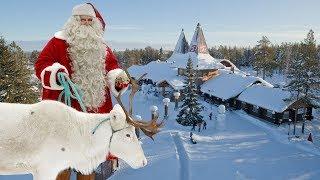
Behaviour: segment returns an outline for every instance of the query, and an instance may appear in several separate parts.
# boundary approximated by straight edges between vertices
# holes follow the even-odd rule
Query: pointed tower
[[[186,52],[187,46],[187,42],[185,38],[184,31],[182,30],[174,51],[171,57],[167,59],[167,62],[170,63],[170,67],[178,68],[178,74],[183,76],[187,63],[188,60],[190,57],[194,65],[194,69],[200,71],[205,70],[202,72],[208,72],[206,71],[210,70],[214,71],[220,68],[224,68],[224,66],[216,59],[212,57],[209,53],[205,38],[201,27],[199,23],[198,23],[189,48],[188,52]]]
[[[202,54],[209,54],[208,48],[206,42],[202,29],[200,23],[198,23],[193,36],[192,40],[190,44],[189,52],[195,52],[197,54],[201,53]]]
[[[189,45],[185,37],[184,30],[183,28],[182,30],[176,45],[175,48],[174,52],[172,53],[178,53],[183,54],[187,53],[189,49]]]

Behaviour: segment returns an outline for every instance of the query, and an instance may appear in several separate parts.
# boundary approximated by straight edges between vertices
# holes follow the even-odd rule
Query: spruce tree
[[[32,72],[28,67],[28,61],[27,57],[20,47],[14,42],[8,45],[4,39],[0,38],[0,102],[17,103],[34,103],[38,100],[38,96],[30,82]]]
[[[182,91],[184,99],[182,106],[181,104],[181,109],[177,117],[176,121],[180,124],[186,126],[190,126],[194,124],[194,123],[198,123],[203,121],[203,116],[201,116],[201,105],[198,103],[197,98],[197,88],[195,82],[195,73],[193,70],[193,65],[191,60],[190,57],[187,64],[186,73],[187,79],[185,83],[184,89]]]

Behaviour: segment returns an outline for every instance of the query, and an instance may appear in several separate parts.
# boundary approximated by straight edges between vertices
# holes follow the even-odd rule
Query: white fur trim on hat
[[[107,73],[107,80],[109,87],[109,88],[114,95],[117,96],[118,96],[120,92],[122,94],[127,90],[128,86],[125,88],[123,88],[119,93],[115,88],[115,81],[118,76],[122,73],[125,72],[121,69],[117,68],[112,70]]]
[[[59,69],[64,69],[67,74],[69,75],[69,74],[66,68],[62,65],[58,63],[54,63],[53,65],[47,67],[42,71],[40,75],[42,84],[43,87],[50,90],[62,90],[64,89],[63,86],[57,84],[57,81],[56,74]],[[44,78],[46,71],[50,73],[50,78],[49,82],[50,86],[46,86],[44,82]]]
[[[94,11],[93,7],[89,4],[80,4],[76,6],[75,6],[72,11],[72,15],[74,16],[75,15],[85,15],[89,16],[96,17],[95,11]]]

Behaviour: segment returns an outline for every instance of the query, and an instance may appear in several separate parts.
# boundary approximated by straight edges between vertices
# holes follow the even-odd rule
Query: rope
[[[71,98],[76,99],[80,105],[81,108],[83,112],[86,112],[86,109],[82,99],[82,93],[80,89],[72,82],[66,73],[60,72],[57,74],[59,83],[64,87],[64,88],[60,94],[59,93],[58,101],[62,102],[62,98],[64,99],[64,103],[69,106],[71,107]]]
[[[92,130],[92,134],[95,134],[96,131],[100,125],[106,121],[110,120],[110,118],[107,118],[103,120]]]
[[[60,72],[56,75],[58,76],[58,81],[64,88],[60,94],[59,93],[58,101],[62,102],[62,98],[64,99],[64,103],[69,106],[71,107],[71,100],[72,98],[77,100],[83,112],[87,112],[82,98],[83,95],[81,91],[76,84],[73,83],[70,79],[66,73]],[[92,130],[92,134],[96,134],[95,133],[99,126],[106,121],[110,120],[110,118],[107,118],[98,123],[99,124]]]

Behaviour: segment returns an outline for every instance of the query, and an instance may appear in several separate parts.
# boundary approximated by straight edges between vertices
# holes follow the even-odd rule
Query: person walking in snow
[[[212,112],[210,112],[209,117],[210,120],[212,120]]]
[[[203,129],[206,129],[207,124],[206,121],[203,121]]]
[[[195,131],[195,128],[197,124],[196,122],[193,122],[191,131]]]
[[[83,94],[83,101],[88,113],[109,113],[112,108],[112,104],[110,91],[115,95],[122,93],[128,88],[129,80],[125,73],[118,64],[117,60],[110,47],[109,48],[103,38],[106,25],[101,15],[91,3],[76,5],[72,11],[72,15],[61,30],[57,32],[54,36],[46,45],[40,54],[35,64],[36,75],[42,83],[42,100],[58,100],[59,93],[65,88],[58,83],[57,76],[59,72],[64,73],[79,87]],[[57,178],[57,180],[69,180],[70,176],[70,170],[64,170]],[[93,180],[96,174],[83,175],[78,172],[77,177],[78,180]],[[82,111],[80,105],[74,98],[70,105],[77,110]]]
[[[198,122],[197,127],[198,125],[198,132],[202,131],[201,130],[201,126],[202,122]]]

